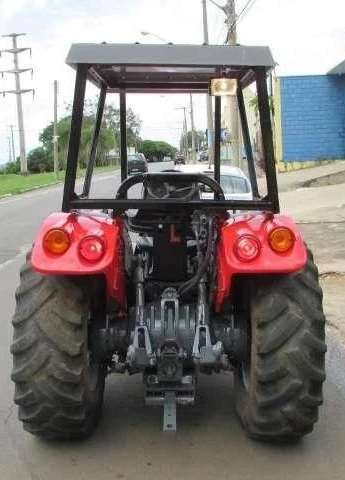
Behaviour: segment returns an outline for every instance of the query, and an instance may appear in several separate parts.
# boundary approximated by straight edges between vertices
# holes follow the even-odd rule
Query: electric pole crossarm
[[[5,49],[1,50],[1,53],[5,53],[16,54],[21,53],[25,51],[30,51],[30,56],[31,54],[31,48],[27,47],[23,48],[24,47],[20,48],[15,47],[17,48]]]
[[[29,72],[33,73],[33,69],[31,68],[21,68],[23,69],[17,68],[19,69],[13,69],[0,71],[1,75],[3,76],[5,74],[15,74],[19,73],[20,74],[25,72]]]
[[[4,97],[7,94],[14,94],[18,95],[26,93],[28,93],[32,92],[34,95],[35,91],[34,89],[23,89],[21,90],[8,90],[0,91],[0,95],[1,93]]]

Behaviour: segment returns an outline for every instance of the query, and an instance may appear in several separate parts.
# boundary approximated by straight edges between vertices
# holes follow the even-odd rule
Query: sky
[[[20,55],[20,66],[34,68],[33,79],[29,72],[21,75],[22,88],[35,88],[35,96],[29,93],[23,95],[24,115],[27,151],[37,146],[39,133],[53,119],[53,80],[59,80],[59,117],[65,114],[67,105],[73,100],[74,72],[64,63],[71,43],[86,42],[132,43],[138,41],[145,43],[161,43],[157,38],[141,35],[141,31],[148,31],[175,43],[190,44],[202,44],[203,38],[201,0],[0,0],[0,35],[16,32],[25,32],[26,36],[18,37],[18,46],[32,47],[32,56],[27,52]],[[251,8],[238,25],[238,42],[245,45],[269,45],[278,65],[276,75],[292,75],[323,74],[345,58],[345,2],[341,0],[287,0],[256,0]],[[183,95],[169,97],[158,95],[153,96],[131,95],[127,102],[143,121],[141,137],[164,140],[177,145],[182,130],[183,112],[177,108],[190,105],[188,97]],[[19,151],[15,95],[0,96],[0,163],[6,162],[9,156],[8,147],[9,125],[13,124],[17,155]],[[210,43],[220,44],[224,42],[226,30],[223,13],[208,0],[208,16]],[[205,129],[206,120],[204,96],[195,96],[194,101],[196,128]],[[13,75],[5,75],[0,81],[0,91],[14,88]],[[4,52],[0,58],[0,71],[12,67],[12,56]],[[0,38],[0,49],[10,48],[10,38]],[[237,13],[241,11],[247,0],[236,0]],[[91,98],[96,93],[90,88],[87,93]],[[217,0],[220,4],[226,0]]]

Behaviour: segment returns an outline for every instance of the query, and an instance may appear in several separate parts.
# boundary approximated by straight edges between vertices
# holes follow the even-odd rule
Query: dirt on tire
[[[13,358],[12,380],[15,384],[15,402],[19,407],[19,418],[23,423],[24,429],[33,434],[52,439],[63,439],[84,438],[92,433],[100,417],[103,399],[105,370],[102,365],[91,361],[88,349],[88,303],[84,298],[81,290],[71,282],[61,277],[43,276],[33,271],[29,259],[20,272],[21,281],[16,293],[16,309],[13,319],[14,336],[11,351]]]
[[[256,439],[272,441],[287,441],[299,438],[312,431],[314,425],[318,418],[318,407],[323,403],[322,386],[325,379],[325,319],[322,307],[322,293],[318,280],[318,272],[313,260],[312,254],[308,251],[308,260],[304,269],[296,274],[264,278],[254,281],[251,288],[249,315],[251,342],[247,361],[238,368],[235,375],[236,387],[236,409],[244,427],[249,436]]]

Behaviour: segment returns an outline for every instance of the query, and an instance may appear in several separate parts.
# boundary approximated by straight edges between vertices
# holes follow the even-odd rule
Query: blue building
[[[276,154],[279,170],[287,170],[305,167],[318,164],[324,161],[331,161],[345,158],[345,61],[324,75],[290,76],[276,78],[274,96],[275,117],[274,118]]]

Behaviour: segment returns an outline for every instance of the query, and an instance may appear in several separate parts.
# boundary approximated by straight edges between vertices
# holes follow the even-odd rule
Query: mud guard
[[[31,261],[34,269],[41,274],[78,276],[104,274],[106,278],[108,295],[116,300],[119,305],[124,309],[126,304],[124,254],[124,246],[122,236],[123,225],[120,221],[106,217],[73,213],[64,213],[54,213],[47,217],[41,226],[33,245]],[[43,239],[46,233],[52,228],[63,228],[70,236],[70,246],[64,254],[51,254],[43,248]],[[98,262],[88,262],[79,255],[79,242],[88,235],[96,235],[102,239],[105,246],[104,256]]]
[[[285,274],[299,271],[305,266],[307,259],[307,254],[305,245],[301,233],[291,218],[287,216],[279,214],[261,214],[252,215],[248,214],[243,216],[235,217],[222,224],[219,230],[219,234],[217,252],[217,276],[216,291],[214,297],[214,308],[216,312],[220,312],[224,302],[231,294],[232,280],[235,275],[276,274]],[[239,260],[234,251],[234,244],[239,237],[247,234],[252,235],[259,240],[261,247],[260,254],[253,261],[245,262]],[[295,239],[293,247],[287,253],[277,253],[272,250],[268,242],[269,233],[276,227],[287,227],[293,232]]]

